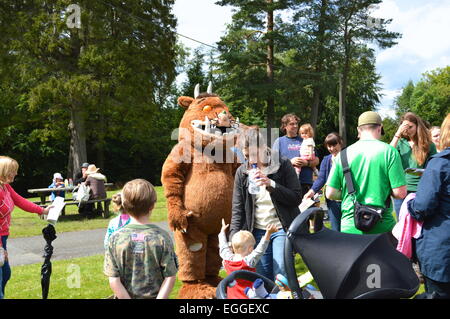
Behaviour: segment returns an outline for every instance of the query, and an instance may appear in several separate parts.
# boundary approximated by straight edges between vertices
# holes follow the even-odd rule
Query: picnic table
[[[51,192],[58,191],[71,192],[78,186],[66,186],[68,187],[54,188],[48,188],[28,189],[27,191],[32,194],[36,194],[40,197],[40,201],[34,203],[45,207],[47,203],[51,203],[51,201],[47,201],[46,198]],[[111,199],[109,198],[102,199],[93,199],[86,202],[87,203],[98,203],[104,202],[105,209],[104,210],[104,216],[105,218],[109,216],[109,206]],[[71,198],[65,198],[65,205],[78,205],[80,202],[75,201]],[[105,183],[106,188],[110,187],[114,185],[113,183]],[[62,215],[65,215],[65,210],[63,207]]]
[[[29,189],[27,190],[29,193],[36,194],[40,197],[40,203],[41,205],[45,205],[47,201],[46,200],[46,196],[55,191],[58,191],[71,192],[77,187],[75,186],[67,186],[69,187],[53,188],[48,188]],[[106,188],[110,187],[114,185],[113,183],[105,183]]]

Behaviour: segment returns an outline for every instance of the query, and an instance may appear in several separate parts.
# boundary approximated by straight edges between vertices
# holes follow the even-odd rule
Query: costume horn
[[[209,94],[213,94],[212,81],[209,81],[208,87],[207,89],[207,93]]]
[[[199,96],[200,92],[200,84],[196,84],[194,91],[194,99],[195,99]]]

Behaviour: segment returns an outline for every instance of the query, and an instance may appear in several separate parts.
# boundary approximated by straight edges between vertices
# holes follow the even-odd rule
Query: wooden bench
[[[99,203],[103,203],[103,210],[102,208],[104,218],[108,218],[110,216],[109,207],[109,206],[111,202],[111,198],[106,198],[102,199],[94,199],[84,202],[84,204],[89,204],[94,203],[92,204]],[[72,205],[79,205],[79,202],[72,199],[65,199],[65,206]],[[37,204],[42,207],[46,207],[52,202],[47,200],[45,205],[44,205],[39,201],[40,202],[35,202],[33,203]],[[64,207],[61,213],[62,216],[66,215],[65,214],[65,207]]]

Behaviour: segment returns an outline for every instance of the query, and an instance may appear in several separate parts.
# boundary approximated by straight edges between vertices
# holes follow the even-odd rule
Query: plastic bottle
[[[257,164],[252,164],[252,168],[249,172],[249,193],[252,194],[258,194],[260,190],[260,188],[256,183],[257,177],[256,179],[255,175],[257,171]]]
[[[68,179],[65,179],[64,184],[65,187],[68,187],[69,185]]]
[[[73,179],[71,178],[69,178],[69,187],[73,187]]]

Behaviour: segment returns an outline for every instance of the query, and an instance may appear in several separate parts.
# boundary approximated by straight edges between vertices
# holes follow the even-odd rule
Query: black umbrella
[[[52,241],[57,238],[55,229],[53,225],[48,224],[42,231],[44,239],[45,239],[46,243],[44,250],[44,262],[41,268],[41,276],[42,298],[47,300],[49,290],[51,271],[52,273],[52,265],[50,260],[53,253],[53,246],[51,245]]]

